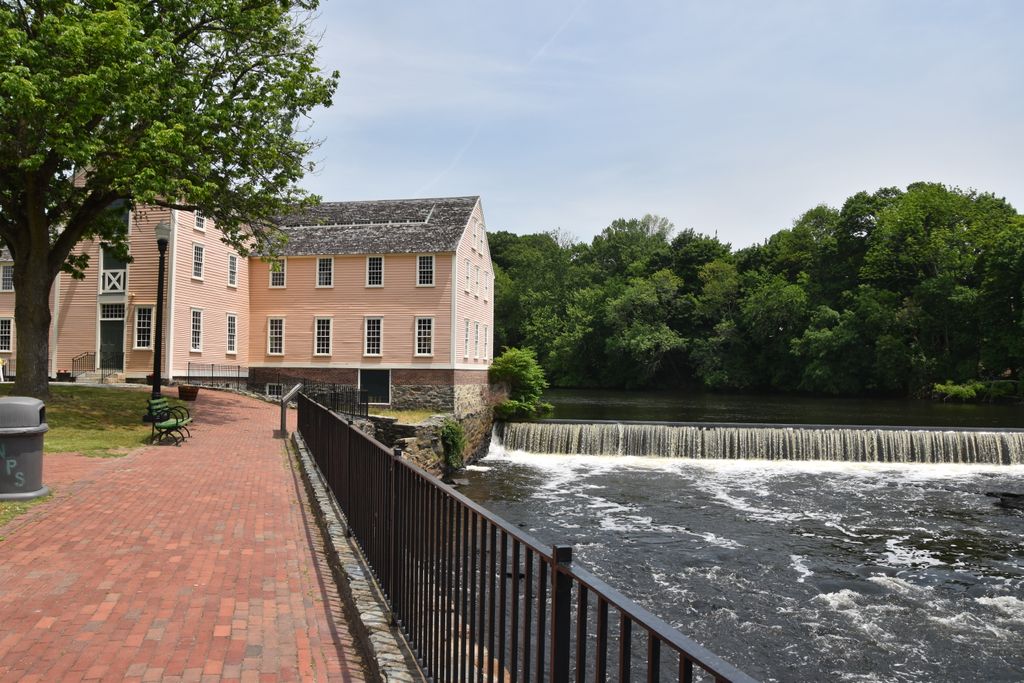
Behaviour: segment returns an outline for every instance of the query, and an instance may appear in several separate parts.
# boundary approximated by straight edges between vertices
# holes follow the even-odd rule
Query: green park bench
[[[148,404],[148,413],[143,420],[152,424],[152,431],[150,443],[157,443],[169,436],[173,438],[175,445],[180,445],[186,438],[191,436],[187,427],[193,420],[188,410],[181,406],[172,406],[165,397],[157,399],[149,399]]]

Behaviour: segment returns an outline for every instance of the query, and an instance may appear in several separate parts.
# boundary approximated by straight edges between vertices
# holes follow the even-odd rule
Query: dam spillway
[[[536,453],[712,459],[815,460],[897,463],[950,463],[1004,465],[1024,465],[1024,430],[1005,430],[872,426],[716,423],[634,422],[546,420],[534,422],[496,423],[494,434],[497,442],[508,449]]]

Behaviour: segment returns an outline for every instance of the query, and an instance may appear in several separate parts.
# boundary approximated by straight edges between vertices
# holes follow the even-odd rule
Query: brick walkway
[[[157,680],[167,681],[248,680],[363,680],[363,671],[343,617],[329,571],[318,552],[321,542],[300,481],[273,429],[280,419],[276,406],[226,393],[203,390],[193,412],[198,420],[186,445],[149,447],[123,458],[102,460],[62,454],[44,459],[44,483],[55,488],[56,496],[0,529],[0,625],[0,681]]]

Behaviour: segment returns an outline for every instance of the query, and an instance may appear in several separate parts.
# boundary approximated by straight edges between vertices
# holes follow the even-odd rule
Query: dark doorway
[[[368,392],[368,402],[372,404],[390,404],[390,370],[368,370],[364,369],[360,371],[360,384],[359,388],[364,391]]]
[[[124,364],[124,304],[101,304],[100,325],[99,370],[123,370]]]

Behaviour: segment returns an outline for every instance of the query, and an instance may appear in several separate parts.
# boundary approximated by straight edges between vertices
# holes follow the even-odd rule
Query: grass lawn
[[[0,528],[16,517],[28,511],[32,506],[49,500],[52,495],[47,495],[27,501],[11,502],[0,502]],[[0,535],[0,541],[4,540],[4,536]]]
[[[146,410],[147,392],[114,388],[63,386],[50,386],[51,397],[46,403],[46,419],[49,429],[44,438],[44,452],[75,452],[89,456],[112,457],[121,456],[145,444],[151,432],[151,426],[142,422],[142,417]],[[12,384],[0,385],[0,397],[9,395]],[[168,398],[173,405],[179,403],[178,399]]]

